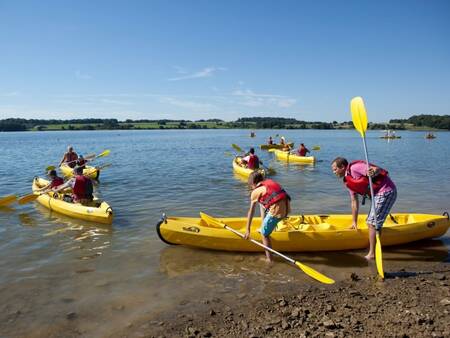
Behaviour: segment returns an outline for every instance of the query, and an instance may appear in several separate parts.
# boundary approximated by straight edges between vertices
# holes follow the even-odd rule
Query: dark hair
[[[249,175],[248,184],[249,186],[256,185],[264,180],[264,175],[259,171],[255,171]]]
[[[301,146],[304,146],[304,143],[301,143]]]
[[[48,176],[57,176],[56,172],[57,171],[53,169],[53,170],[48,171]]]
[[[254,147],[250,148],[249,153],[254,154],[255,152],[254,148],[252,148]]]
[[[348,166],[348,162],[345,158],[341,157],[339,157],[335,158],[332,162],[332,164],[335,163],[338,168],[346,167]]]
[[[74,168],[74,172],[77,174],[83,174],[83,168],[79,166],[78,166]]]

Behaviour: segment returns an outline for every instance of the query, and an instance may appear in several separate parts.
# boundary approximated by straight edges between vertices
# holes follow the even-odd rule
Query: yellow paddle
[[[274,250],[255,240],[250,238],[249,240],[253,243],[283,258],[293,264],[299,268],[308,275],[313,278],[323,283],[328,284],[334,284],[335,282],[334,280],[324,275],[310,267],[303,264]],[[243,238],[244,238],[244,234],[243,234],[228,226],[226,224],[219,220],[200,211],[200,216],[203,220],[209,224],[222,228],[224,228],[230,231]]]
[[[10,195],[0,198],[0,206],[5,206],[10,204],[17,200],[17,196],[15,195]]]
[[[28,194],[18,199],[18,204],[21,205],[26,204],[33,201],[37,199],[41,194]]]
[[[83,158],[87,161],[92,161],[97,158],[108,156],[110,154],[110,150],[106,150],[104,151],[98,155],[92,154],[87,155]],[[56,167],[52,165],[51,165],[46,168],[46,171],[52,170],[56,169]],[[67,162],[65,163],[70,163],[78,161],[79,160],[75,160],[73,161]]]
[[[313,146],[312,149],[312,150],[317,151],[318,151],[322,148],[320,146],[316,145],[317,146]]]
[[[369,168],[369,161],[365,135],[367,128],[368,122],[367,115],[363,100],[361,97],[356,97],[351,100],[351,106],[352,120],[355,127],[361,135],[363,142],[367,167],[367,171]],[[376,241],[375,254],[376,264],[377,270],[379,275],[384,279],[384,274],[382,260],[382,251],[380,238],[380,234],[378,229],[376,229]],[[369,184],[371,196],[371,209],[374,213],[375,225],[376,227],[377,221],[375,205],[373,186],[371,178],[369,176]]]

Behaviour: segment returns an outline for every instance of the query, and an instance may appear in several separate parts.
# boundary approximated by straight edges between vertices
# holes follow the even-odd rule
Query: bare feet
[[[364,256],[364,258],[370,261],[370,260],[374,260],[375,259],[375,255],[373,254],[366,254],[368,255]]]
[[[273,260],[271,259],[266,258],[268,257],[261,257],[260,260],[265,262],[266,263],[270,265],[273,263]]]

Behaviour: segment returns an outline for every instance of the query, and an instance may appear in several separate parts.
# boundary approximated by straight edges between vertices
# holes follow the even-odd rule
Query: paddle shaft
[[[286,256],[281,253],[270,248],[259,242],[253,239],[249,238],[250,241],[266,250],[270,251],[270,252],[279,256],[287,260],[293,264],[295,265],[296,261],[291,258]],[[243,238],[245,238],[245,236],[241,233],[230,227],[224,224],[223,223],[223,227],[228,230]]]
[[[375,224],[375,228],[377,232],[378,234],[379,232],[377,228],[377,217],[375,208],[374,193],[372,179],[369,175],[369,185],[371,196],[371,208],[374,215]],[[367,172],[369,169],[369,161],[367,147],[365,135],[365,133],[363,137],[362,136],[363,142],[365,155],[367,167]]]

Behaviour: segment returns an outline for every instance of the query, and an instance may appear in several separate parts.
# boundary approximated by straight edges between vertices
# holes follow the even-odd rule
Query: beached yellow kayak
[[[272,149],[270,151],[274,153],[276,155],[277,159],[289,162],[302,163],[309,163],[313,164],[315,161],[315,157],[313,156],[300,156],[288,153],[280,150]]]
[[[86,166],[84,170],[83,171],[83,175],[92,179],[98,179],[100,174],[100,170],[98,168],[90,166]],[[63,163],[60,167],[60,169],[62,173],[65,177],[72,177],[73,175],[73,168],[69,167],[67,164]]]
[[[280,223],[275,231],[271,234],[273,249],[280,251],[292,252],[313,251],[330,251],[360,249],[368,247],[368,231],[365,221],[365,215],[361,215],[358,219],[358,230],[349,229],[352,222],[352,215],[302,215],[290,217]],[[262,248],[215,224],[201,218],[174,217],[164,218],[157,225],[157,232],[161,240],[169,244],[181,244],[201,248],[230,251],[262,251]],[[393,220],[389,216],[384,225],[381,237],[382,246],[398,245],[428,238],[438,237],[444,235],[450,226],[448,214],[443,216],[426,214],[392,214]],[[216,218],[230,227],[245,234],[246,218]],[[261,241],[261,235],[259,231],[261,224],[261,218],[253,218],[251,230],[251,238]]]
[[[40,195],[37,199],[38,202],[49,209],[54,211],[71,217],[104,224],[111,224],[113,219],[113,212],[110,206],[106,202],[95,199],[91,202],[91,205],[87,206],[77,203],[66,202],[62,199],[64,194],[60,192],[55,194],[52,192]],[[39,194],[36,190],[48,184],[50,182],[37,176],[33,181],[32,188],[34,194]]]
[[[281,149],[285,146],[284,145],[278,144],[273,144],[271,145],[267,144],[264,144],[260,145],[260,147],[262,150],[277,149]],[[294,146],[294,144],[292,141],[291,143],[286,143],[290,146],[291,150]]]
[[[240,165],[241,157],[240,158],[239,156],[234,158],[232,163],[233,167],[233,170],[238,174],[244,177],[248,178],[250,175],[254,170],[246,168]],[[262,172],[265,176],[266,174],[266,173],[264,169],[258,169],[258,171]]]

